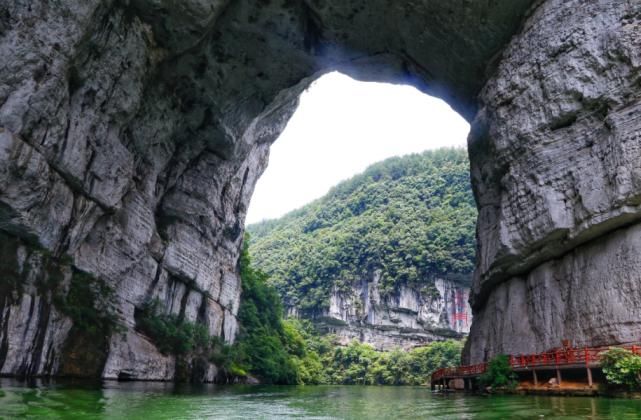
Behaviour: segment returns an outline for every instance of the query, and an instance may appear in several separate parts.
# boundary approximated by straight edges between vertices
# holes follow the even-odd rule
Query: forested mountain
[[[434,284],[436,277],[466,284],[473,269],[475,250],[475,223],[477,212],[470,186],[467,152],[463,149],[449,148],[389,159],[371,166],[362,173],[333,187],[326,196],[280,218],[248,226],[251,237],[250,252],[257,267],[267,273],[288,307],[296,307],[305,313],[329,308],[332,291],[348,290],[358,280],[378,273],[378,288],[383,297],[394,292],[402,284],[429,294],[437,294]]]
[[[373,346],[352,341],[343,345],[333,336],[321,336],[309,321],[282,318],[282,306],[280,298],[274,288],[267,283],[268,277],[253,266],[246,243],[241,254],[240,264],[243,288],[239,313],[240,329],[237,341],[233,346],[220,346],[217,340],[213,340],[209,357],[216,361],[226,382],[241,380],[249,373],[264,383],[291,384],[336,384],[425,385],[434,369],[459,365],[463,342],[450,340],[441,341],[407,351],[397,348],[387,351],[377,351]]]

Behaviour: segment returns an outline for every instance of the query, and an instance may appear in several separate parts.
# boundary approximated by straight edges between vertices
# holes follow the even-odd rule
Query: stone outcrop
[[[326,310],[314,314],[311,318],[320,331],[334,335],[339,343],[346,345],[355,340],[373,345],[377,350],[390,350],[396,348],[407,349],[450,338],[459,338],[468,333],[472,320],[471,309],[468,302],[470,288],[449,280],[436,279],[433,288],[423,290],[403,285],[389,295],[382,294],[379,285],[380,275],[376,273],[369,278],[364,278],[346,291],[334,289],[330,297],[330,307]],[[300,311],[295,307],[288,307],[288,316],[301,317]]]
[[[27,286],[3,293],[0,339],[6,351],[0,353],[1,373],[39,375],[65,374],[135,379],[173,379],[175,359],[159,353],[151,341],[136,330],[134,313],[146,300],[159,299],[164,310],[207,325],[211,334],[233,343],[236,332],[240,289],[237,262],[245,211],[255,180],[266,163],[266,144],[246,144],[237,133],[228,132],[232,147],[221,142],[224,135],[204,135],[213,131],[214,117],[211,110],[190,111],[189,94],[178,94],[181,77],[176,70],[164,70],[184,48],[191,47],[201,39],[225,5],[192,1],[172,17],[174,23],[145,21],[137,6],[151,12],[161,5],[107,1],[71,2],[1,2],[0,7],[0,51],[5,58],[0,69],[0,228],[20,243],[4,263],[20,274],[20,254],[53,254],[53,266],[73,268],[103,281],[116,292],[113,304],[124,332],[113,335],[106,345],[105,355],[95,361],[96,366],[63,370],[53,357],[68,353],[70,319],[59,314],[52,296],[60,291]],[[241,129],[257,136],[264,131],[258,117],[250,128]],[[202,29],[199,35],[195,28],[183,37],[186,21]],[[201,372],[204,379],[211,379],[212,365]],[[263,109],[275,119],[279,110]],[[154,33],[154,22],[164,29]],[[33,343],[44,338],[45,346]]]
[[[465,357],[476,363],[499,353],[533,353],[559,346],[564,338],[579,346],[594,346],[641,341],[641,316],[634,302],[641,298],[641,274],[638,255],[641,202],[641,2],[608,1],[604,2],[547,1],[540,5],[508,47],[494,76],[487,83],[479,96],[480,106],[469,138],[473,183],[479,208],[477,266],[471,302],[476,314]]]
[[[568,339],[576,347],[638,342],[641,338],[639,324],[641,317],[641,308],[636,304],[641,296],[639,281],[639,268],[641,264],[641,225],[615,231],[598,240],[581,246],[559,258],[545,262],[523,276],[513,277],[495,288],[482,309],[476,314],[472,334],[471,357],[482,360],[500,353],[511,354],[522,354],[526,352],[537,352],[560,347],[563,340]]]
[[[539,316],[522,317],[523,308],[505,304],[520,297],[536,308],[564,307],[552,319],[579,313],[569,303],[580,305],[587,334],[566,328],[566,339],[626,341],[638,330],[640,319],[635,311],[622,309],[609,327],[603,320],[602,306],[615,307],[611,292],[575,295],[557,304],[549,303],[569,284],[606,284],[584,279],[581,263],[588,255],[633,271],[637,260],[624,250],[635,248],[632,226],[640,215],[639,120],[639,3],[634,1],[561,1],[503,0],[493,2],[354,0],[247,1],[239,0],[59,0],[0,0],[0,229],[7,244],[0,283],[0,371],[4,375],[79,375],[134,379],[174,379],[176,359],[158,352],[152,342],[137,330],[134,313],[146,302],[158,298],[164,310],[208,326],[210,333],[234,341],[240,290],[237,265],[246,209],[256,180],[267,163],[268,150],[295,109],[298,95],[316,76],[336,69],[360,79],[413,84],[426,92],[441,96],[474,124],[470,144],[473,180],[479,207],[479,263],[472,295],[475,320],[466,354],[472,362],[505,350],[507,323],[528,322],[535,334],[517,342],[521,348],[540,346],[539,336],[553,343],[558,328]],[[83,358],[78,350],[90,342],[58,304],[77,274],[115,292],[105,310],[113,311],[121,328]],[[629,296],[638,296],[641,286],[632,271],[609,271],[607,282],[629,284]],[[210,380],[215,374],[215,366],[201,366],[189,377]],[[492,323],[499,310],[504,323]]]

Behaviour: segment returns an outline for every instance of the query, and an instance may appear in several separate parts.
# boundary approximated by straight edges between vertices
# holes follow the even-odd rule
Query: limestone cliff
[[[169,0],[0,0],[0,227],[6,245],[0,296],[0,370],[3,375],[63,375],[63,360],[74,360],[88,338],[70,334],[74,322],[57,308],[52,295],[77,273],[114,291],[112,308],[123,329],[108,338],[103,356],[81,365],[71,362],[69,374],[140,379],[172,379],[175,359],[159,353],[148,339],[136,331],[134,313],[145,301],[156,296],[167,310],[208,325],[210,333],[234,340],[239,292],[237,263],[245,212],[255,181],[266,164],[269,145],[280,133],[294,109],[299,92],[322,72],[337,69],[362,79],[411,83],[446,100],[474,124],[470,145],[473,181],[480,210],[478,268],[472,295],[475,317],[467,352],[468,360],[477,361],[502,351],[538,351],[565,338],[591,344],[639,339],[641,283],[637,248],[641,179],[640,99],[641,3],[623,0],[502,0],[490,2],[451,1],[329,0],[313,1]],[[194,376],[210,380],[216,368],[209,366]]]
[[[193,2],[172,11],[174,17],[161,23],[160,5],[106,1],[61,2],[1,1],[0,6],[0,52],[5,59],[0,67],[0,229],[7,233],[3,240],[11,244],[2,262],[18,278],[19,288],[2,287],[0,330],[0,372],[5,375],[71,375],[137,379],[174,379],[176,358],[161,354],[150,340],[136,330],[134,312],[147,300],[158,298],[164,310],[207,325],[211,334],[233,342],[237,327],[236,315],[240,291],[237,264],[245,207],[257,178],[266,162],[266,145],[243,142],[240,133],[228,134],[235,147],[221,145],[209,124],[214,118],[211,110],[194,110],[177,72],[166,68],[180,52],[198,42],[225,7],[224,2]],[[50,283],[41,288],[33,278],[57,270],[64,272],[73,269],[101,281],[115,291],[112,302],[121,330],[112,334],[89,366],[70,363],[67,370],[60,362],[72,352],[71,319],[60,312],[52,296],[66,293],[62,285]],[[51,255],[48,266],[26,272],[22,260],[39,260],[43,254]],[[211,365],[193,374],[204,380],[213,380],[217,369]],[[160,16],[150,22],[138,7]],[[262,134],[258,119],[247,133]],[[264,110],[276,119],[279,110]],[[1,280],[8,284],[16,281],[5,275]],[[154,22],[164,27],[163,32],[152,28]],[[186,19],[193,27],[184,34]],[[92,352],[91,346],[76,351]],[[91,341],[80,336],[77,343]]]
[[[641,313],[636,303],[641,297],[641,275],[639,255],[639,224],[641,214],[641,2],[610,1],[602,2],[544,1],[504,53],[498,69],[479,95],[480,107],[469,138],[473,183],[479,208],[477,266],[471,302],[476,314],[465,356],[474,363],[500,353],[533,353],[556,347],[566,338],[578,346],[594,346],[641,341]]]
[[[331,295],[329,308],[313,315],[312,320],[321,332],[335,335],[339,343],[346,345],[352,340],[356,340],[373,345],[377,350],[390,350],[396,348],[407,349],[447,338],[462,337],[468,333],[472,320],[471,309],[468,303],[469,289],[459,283],[441,279],[435,281],[436,293],[427,293],[412,287],[402,286],[389,295],[382,295],[379,285],[380,273],[375,273],[371,278],[365,279],[346,292],[334,289]],[[288,316],[300,317],[300,311],[295,307],[289,307]]]

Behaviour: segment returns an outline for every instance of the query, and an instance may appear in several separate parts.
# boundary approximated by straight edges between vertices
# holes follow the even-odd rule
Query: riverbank
[[[591,386],[583,382],[577,381],[571,381],[565,380],[560,384],[556,384],[552,385],[548,383],[540,384],[534,384],[533,382],[525,381],[520,382],[515,392],[524,395],[544,395],[567,396],[593,396],[600,395],[600,390],[604,389],[602,385],[594,384]]]
[[[609,388],[603,384],[595,384],[591,387],[582,382],[568,381],[563,382],[560,386],[541,385],[541,384],[536,385],[530,382],[520,382],[516,388],[504,388],[493,390],[489,389],[485,390],[473,390],[475,391],[449,389],[433,391],[438,394],[457,394],[480,395],[490,396],[505,395],[536,396],[573,397],[598,397],[618,399],[624,399],[641,400],[641,392],[635,391],[630,391],[622,388],[618,389],[613,388]],[[641,410],[638,415],[641,417]]]

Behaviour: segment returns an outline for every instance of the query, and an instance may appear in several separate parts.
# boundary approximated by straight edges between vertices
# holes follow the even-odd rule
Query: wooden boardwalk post
[[[592,372],[590,366],[590,352],[586,346],[584,349],[584,356],[586,365],[588,384],[591,389],[593,387],[593,383]]]
[[[555,352],[555,359],[556,371],[557,383],[560,387],[561,383],[561,373],[559,368],[560,360],[560,356],[558,348]]]

